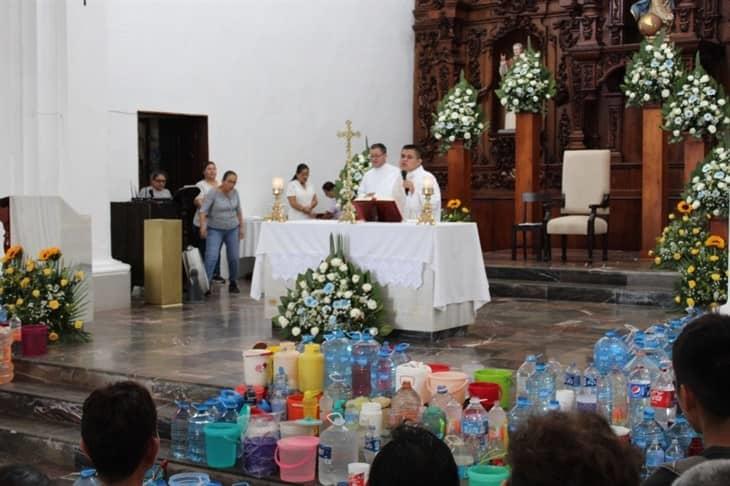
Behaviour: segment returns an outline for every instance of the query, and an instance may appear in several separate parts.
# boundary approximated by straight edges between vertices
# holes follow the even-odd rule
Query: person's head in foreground
[[[730,485],[730,459],[724,459],[720,460],[712,460],[703,462],[693,467],[686,472],[671,485],[674,486],[725,486]]]
[[[375,458],[370,471],[368,486],[456,486],[460,485],[456,463],[447,445],[430,432],[420,427],[413,425],[404,424],[392,431],[392,441],[385,445]]]
[[[639,482],[642,459],[640,454],[628,444],[620,441],[602,416],[591,413],[575,413],[551,412],[545,415],[533,416],[509,438],[508,461],[511,467],[511,476],[507,483],[511,486],[637,486]]]
[[[135,382],[123,381],[93,391],[84,402],[81,425],[82,449],[92,461],[99,477],[105,484],[136,485],[142,484],[145,472],[154,464],[160,445],[157,429],[157,411],[153,400],[148,390]]]
[[[0,468],[0,485],[5,486],[49,486],[51,483],[49,479],[45,474],[34,467],[29,465],[9,465]]]

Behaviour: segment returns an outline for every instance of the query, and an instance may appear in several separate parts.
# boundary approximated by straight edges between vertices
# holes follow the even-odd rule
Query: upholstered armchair
[[[565,151],[563,161],[562,188],[563,198],[560,216],[549,220],[547,224],[548,240],[551,235],[561,235],[562,261],[566,260],[567,235],[587,236],[588,261],[592,262],[596,235],[602,235],[603,245],[603,261],[607,260],[608,244],[608,227],[610,180],[610,150],[579,150],[577,151]]]

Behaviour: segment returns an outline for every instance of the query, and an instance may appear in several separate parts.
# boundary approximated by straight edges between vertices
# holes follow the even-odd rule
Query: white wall
[[[372,142],[386,142],[396,159],[399,146],[412,140],[413,0],[89,0],[86,6],[79,0],[5,0],[0,3],[0,138],[3,148],[0,155],[0,194],[60,194],[80,213],[92,215],[95,273],[110,263],[109,201],[128,199],[130,181],[137,181],[137,110],[208,115],[210,156],[222,170],[233,169],[239,173],[239,188],[247,214],[265,214],[270,202],[270,181],[273,176],[290,176],[298,162],[309,162],[315,184],[335,178],[344,160],[344,144],[334,136],[348,118]],[[355,142],[356,150],[364,147],[363,139]]]

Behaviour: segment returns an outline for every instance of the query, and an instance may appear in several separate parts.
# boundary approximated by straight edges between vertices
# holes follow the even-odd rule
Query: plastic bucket
[[[276,463],[279,467],[281,480],[286,482],[301,483],[307,483],[315,480],[315,473],[317,458],[317,449],[319,442],[319,438],[311,436],[298,436],[280,439],[277,443],[277,447],[274,458]]]
[[[511,389],[513,382],[513,371],[507,369],[489,368],[476,371],[475,374],[475,382],[484,382],[495,383],[500,385],[502,392],[500,402],[501,407],[507,410],[510,406]]]
[[[209,483],[210,479],[209,475],[205,473],[195,472],[187,472],[173,475],[169,478],[168,483],[169,486],[205,486]]]
[[[443,385],[447,387],[448,391],[458,403],[464,403],[466,392],[466,388],[468,384],[468,378],[465,373],[458,371],[443,371],[441,372],[434,372],[429,375],[427,379],[427,387],[431,395],[435,394],[438,386]]]
[[[258,349],[243,350],[244,379],[244,383],[249,386],[260,386],[265,387],[271,382],[272,376],[272,360],[273,354],[271,351]]]
[[[21,329],[22,341],[22,352],[25,357],[45,355],[47,353],[48,329],[46,325],[42,324],[31,324],[29,325],[23,325]]]
[[[303,396],[300,392],[295,394],[291,395],[287,398],[287,418],[292,421],[304,418],[303,403]]]
[[[469,395],[480,399],[482,405],[488,410],[497,402],[501,399],[501,385],[496,383],[482,382],[475,382],[468,385]]]
[[[311,436],[315,435],[316,428],[314,427],[305,425],[300,423],[296,420],[290,421],[284,421],[279,423],[281,437],[284,438],[300,436]]]
[[[509,468],[504,466],[477,465],[471,467],[467,470],[469,486],[501,486],[502,482],[509,477]]]
[[[207,424],[204,429],[205,436],[206,456],[208,466],[214,468],[229,468],[235,465],[237,457],[237,452],[240,442],[241,428],[238,424],[219,422],[215,423]]]
[[[435,373],[436,372],[450,371],[450,367],[448,364],[442,363],[427,363],[427,365],[431,368],[431,372]]]

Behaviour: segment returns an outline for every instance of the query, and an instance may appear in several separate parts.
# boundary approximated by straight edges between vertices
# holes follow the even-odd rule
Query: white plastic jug
[[[432,372],[429,366],[421,362],[411,361],[401,365],[396,368],[396,379],[395,386],[396,392],[400,389],[403,381],[410,381],[412,387],[418,394],[421,398],[422,404],[427,402],[430,397],[427,387],[427,377]]]
[[[272,352],[268,350],[254,349],[243,351],[244,377],[244,383],[249,386],[267,386],[272,380],[273,373],[272,360]]]

